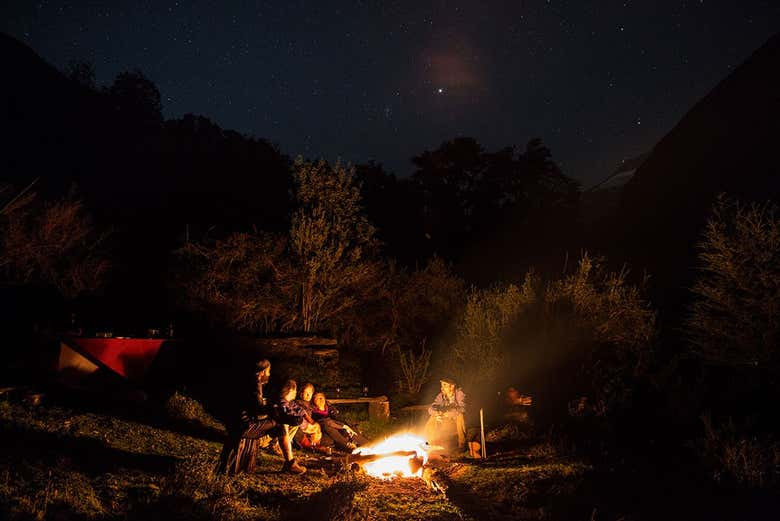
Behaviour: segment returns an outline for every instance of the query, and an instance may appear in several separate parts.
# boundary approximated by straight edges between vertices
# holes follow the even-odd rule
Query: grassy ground
[[[378,480],[346,469],[339,459],[299,453],[309,471],[301,477],[279,474],[282,458],[262,452],[256,473],[230,478],[216,476],[211,472],[221,447],[219,426],[183,396],[168,406],[168,420],[146,414],[87,406],[84,401],[55,404],[45,398],[41,405],[26,404],[21,398],[5,395],[0,402],[0,518],[9,519],[275,519],[339,520],[566,519],[572,512],[565,498],[575,493],[590,467],[548,444],[492,435],[491,457],[484,461],[461,458],[438,464],[430,470],[441,490],[434,490],[421,479]],[[375,436],[398,427],[392,423],[364,425]],[[587,518],[591,511],[579,508],[576,517]]]

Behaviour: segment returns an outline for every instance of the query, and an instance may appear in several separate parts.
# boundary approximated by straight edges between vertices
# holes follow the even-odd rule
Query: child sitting
[[[368,439],[355,431],[347,424],[339,421],[335,418],[338,414],[337,409],[327,402],[324,393],[319,392],[314,395],[311,416],[320,426],[323,433],[323,438],[326,436],[333,440],[337,448],[346,451],[352,451],[358,446],[368,443]]]

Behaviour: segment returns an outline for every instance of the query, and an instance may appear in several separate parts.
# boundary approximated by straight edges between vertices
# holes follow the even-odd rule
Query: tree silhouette
[[[422,203],[419,209],[425,236],[429,239],[432,251],[451,259],[459,256],[466,247],[507,229],[525,226],[524,232],[527,239],[534,240],[533,228],[527,225],[532,216],[538,226],[542,220],[573,219],[579,198],[579,185],[563,174],[553,160],[549,149],[538,139],[531,140],[520,154],[510,147],[486,153],[474,138],[462,137],[444,143],[436,150],[424,152],[412,159],[417,168],[410,181],[420,194]]]
[[[91,62],[83,60],[70,60],[64,71],[65,76],[76,83],[93,91],[97,90],[95,67]]]
[[[162,112],[161,95],[155,84],[150,80],[138,69],[119,73],[108,90],[117,110],[126,115],[132,114],[136,118],[146,123],[158,124],[162,122]]]

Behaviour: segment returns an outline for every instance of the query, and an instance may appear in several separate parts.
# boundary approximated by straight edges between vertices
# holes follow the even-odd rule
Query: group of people
[[[240,415],[233,424],[228,426],[229,438],[224,447],[220,462],[220,470],[230,472],[251,469],[255,461],[242,461],[242,458],[254,458],[254,453],[242,455],[241,442],[248,440],[256,447],[275,447],[285,459],[282,472],[302,475],[307,469],[298,462],[293,453],[293,444],[303,447],[317,449],[335,447],[340,450],[351,451],[368,440],[338,418],[338,412],[326,399],[324,392],[315,393],[314,385],[308,382],[303,386],[299,398],[297,382],[293,380],[286,381],[277,396],[272,396],[270,400],[265,397],[263,389],[270,379],[271,363],[264,359],[255,364],[256,383],[253,389],[243,397],[243,403],[239,404]]]
[[[255,364],[255,384],[251,392],[247,393],[239,405],[240,415],[228,428],[229,438],[224,447],[220,460],[220,470],[229,473],[254,469],[254,450],[258,447],[273,447],[284,457],[283,473],[302,474],[306,472],[306,468],[298,463],[293,454],[293,446],[328,452],[334,449],[350,452],[369,441],[338,418],[338,410],[328,402],[324,393],[316,392],[313,384],[307,383],[301,387],[299,396],[296,380],[287,380],[278,395],[267,401],[262,390],[270,379],[271,365],[268,360],[261,360]],[[459,450],[464,450],[466,445],[466,395],[453,379],[443,377],[440,381],[440,392],[428,409],[429,417],[424,427],[425,438],[432,445],[442,442],[453,434],[457,436]],[[506,399],[508,405],[513,408],[524,409],[532,403],[531,397],[522,395],[514,388],[509,388]],[[241,450],[248,445],[252,446],[252,450]]]
[[[330,453],[333,447],[340,450],[349,452],[369,441],[345,422],[339,420],[339,412],[332,404],[327,401],[324,393],[320,392],[315,393],[315,386],[308,381],[301,389],[300,398],[293,400],[287,398],[293,394],[288,390],[288,396],[284,397],[282,406],[284,410],[301,418],[301,423],[293,438],[296,445],[302,448],[309,448],[323,452]],[[295,382],[289,381],[288,386]]]

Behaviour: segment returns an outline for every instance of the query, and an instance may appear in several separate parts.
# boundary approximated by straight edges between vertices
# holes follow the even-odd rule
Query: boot
[[[331,455],[332,451],[331,447],[324,446],[320,445],[315,445],[317,446],[313,446],[313,450],[314,450],[319,453],[327,455]]]
[[[300,475],[306,472],[306,468],[298,464],[295,459],[290,459],[292,460],[285,461],[284,465],[281,471],[282,472],[293,474]]]

